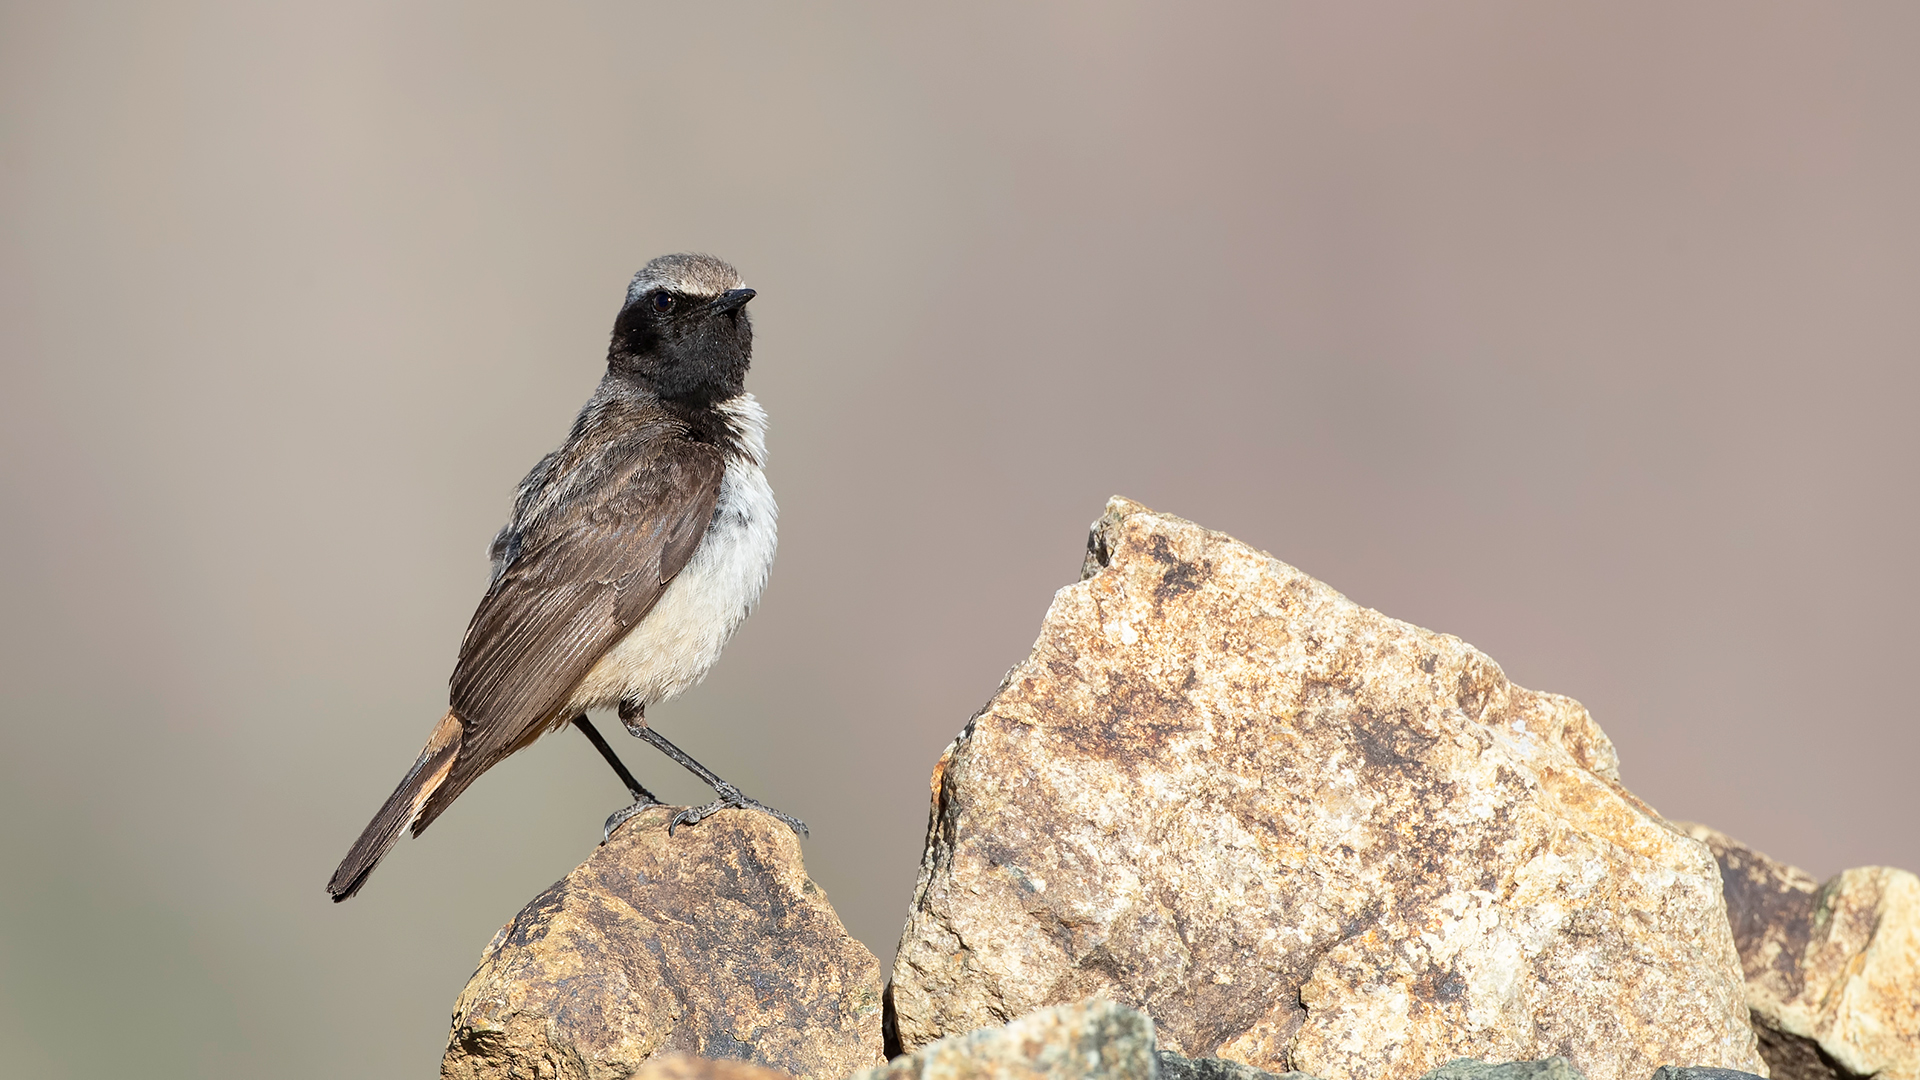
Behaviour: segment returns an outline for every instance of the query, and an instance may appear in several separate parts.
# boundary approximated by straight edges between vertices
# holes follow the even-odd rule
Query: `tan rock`
[[[788,1073],[741,1061],[708,1059],[680,1053],[670,1053],[649,1058],[632,1076],[631,1080],[794,1080]]]
[[[1007,1025],[944,1038],[848,1080],[1156,1080],[1154,1024],[1146,1015],[1099,998],[1037,1011]]]
[[[1297,1069],[1333,1080],[1411,1080],[1456,1057],[1511,1061],[1564,1055],[1593,1080],[1641,1080],[1666,1063],[1765,1070],[1747,1022],[1743,983],[1711,855],[1620,786],[1612,744],[1574,700],[1515,687],[1493,661],[1460,641],[1364,610],[1316,580],[1226,536],[1116,498],[1094,530],[1084,580],[1057,593],[1034,649],[940,759],[923,867],[892,975],[895,1025],[906,1048],[1098,993],[1151,1014],[1163,1046],[1192,1057],[1216,1055],[1275,1072]]]
[[[1909,872],[1881,867],[1851,868],[1822,885],[1800,870],[1775,861],[1706,826],[1687,825],[1689,834],[1706,843],[1722,867],[1729,916],[1746,975],[1748,1002],[1775,1080],[1822,1080],[1837,1076],[1874,1076],[1886,1080],[1920,1079],[1920,878]]]
[[[881,988],[877,958],[849,936],[821,890],[804,874],[798,840],[786,826],[754,811],[726,811],[667,837],[668,807],[638,815],[564,879],[536,899],[497,935],[457,1004],[441,1075],[448,1080],[518,1077],[594,1080],[627,1077],[654,1055],[676,1052],[718,1059],[742,1059],[814,1080],[834,1079],[881,1061]]]

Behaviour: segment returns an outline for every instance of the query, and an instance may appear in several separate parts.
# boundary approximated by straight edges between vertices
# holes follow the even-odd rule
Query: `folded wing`
[[[639,448],[584,491],[569,494],[557,512],[527,524],[514,559],[503,568],[472,618],[451,683],[451,706],[465,728],[457,759],[411,825],[418,836],[474,778],[563,718],[556,716],[575,686],[600,657],[648,613],[697,548],[712,519],[725,466],[721,451],[707,444],[670,439]]]

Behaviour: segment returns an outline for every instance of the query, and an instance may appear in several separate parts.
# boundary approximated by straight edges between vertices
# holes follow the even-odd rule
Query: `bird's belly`
[[[613,707],[623,700],[646,705],[669,699],[699,682],[717,660],[725,644],[756,603],[766,583],[776,544],[776,506],[761,468],[737,461],[726,466],[712,526],[687,564],[663,592],[653,609],[592,667],[570,695],[565,715],[588,709]]]

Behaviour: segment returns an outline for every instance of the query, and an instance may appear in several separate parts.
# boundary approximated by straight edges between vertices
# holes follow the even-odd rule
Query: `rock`
[[[1732,1069],[1672,1066],[1664,1066],[1653,1074],[1652,1080],[1764,1080],[1755,1074]]]
[[[1146,1015],[1107,1000],[1096,999],[1040,1010],[1000,1027],[942,1038],[878,1068],[867,1070],[850,1080],[1136,1080],[1155,1080],[1154,1025]]]
[[[668,1053],[650,1058],[633,1074],[631,1080],[793,1080],[789,1073],[735,1060],[721,1060],[702,1058],[680,1053]]]
[[[1494,662],[1462,642],[1363,609],[1312,578],[1224,535],[1116,498],[1093,530],[1083,580],[1056,593],[1035,648],[939,760],[922,871],[892,973],[895,1034],[906,1049],[1096,993],[1150,1014],[1166,1049],[1340,1080],[1412,1080],[1457,1057],[1520,1061],[1564,1055],[1595,1080],[1642,1080],[1670,1061],[1763,1070],[1746,1017],[1744,986],[1711,855],[1620,786],[1612,744],[1576,701],[1513,686]]]
[[[847,933],[823,893],[804,873],[798,840],[785,825],[754,811],[728,811],[667,836],[668,808],[652,808],[635,817],[570,874],[530,904],[497,935],[458,1001],[441,1073],[446,1080],[540,1076],[571,1080],[627,1077],[651,1057],[671,1052],[749,1061],[813,1080],[838,1078],[881,1061],[881,988],[877,958]]]
[[[1457,1059],[1428,1072],[1422,1080],[1586,1080],[1581,1071],[1564,1058],[1558,1056],[1540,1060],[1491,1064],[1472,1059]]]
[[[1775,861],[1704,825],[1687,825],[1689,834],[1705,842],[1720,864],[1731,926],[1745,973],[1749,1008],[1774,1080],[1828,1080],[1835,1077],[1877,1076],[1883,1080],[1913,1080],[1920,1075],[1920,878],[1905,871],[1881,867],[1851,868],[1822,885],[1802,871]]]
[[[1155,1055],[1158,1066],[1158,1080],[1318,1080],[1303,1073],[1275,1074],[1237,1062],[1220,1058],[1190,1059],[1172,1051],[1156,1050]]]

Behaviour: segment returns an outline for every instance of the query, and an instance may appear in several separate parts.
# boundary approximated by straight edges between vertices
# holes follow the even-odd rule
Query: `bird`
[[[667,740],[646,722],[645,708],[672,698],[701,680],[764,591],[775,554],[777,507],[764,472],[766,412],[744,387],[753,347],[747,304],[755,295],[732,266],[710,255],[684,253],[653,258],[633,277],[614,325],[604,375],[560,447],[542,458],[519,484],[510,516],[490,546],[491,579],[466,631],[450,682],[449,709],[435,726],[415,763],[352,846],[326,886],[335,903],[354,896],[405,829],[417,837],[482,773],[539,737],[570,725],[582,732],[625,784],[634,802],[607,819],[603,840],[635,813],[660,801],[634,778],[586,715],[589,710],[614,708],[627,728],[715,789],[714,801],[673,814],[668,833],[730,807],[764,811],[805,835],[804,822],[747,797]]]

